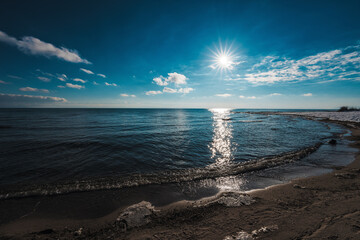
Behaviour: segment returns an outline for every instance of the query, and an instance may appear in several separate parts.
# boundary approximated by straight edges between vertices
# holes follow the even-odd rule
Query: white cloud
[[[146,95],[153,95],[162,94],[162,92],[160,91],[148,91],[147,90]]]
[[[0,84],[8,84],[10,83],[0,80]]]
[[[193,88],[182,88],[178,89],[179,94],[180,93],[187,94],[191,92],[191,91],[195,91],[194,90]]]
[[[308,97],[313,96],[312,93],[305,93],[307,94],[302,94],[302,96]]]
[[[106,75],[102,74],[96,74],[99,76],[103,78],[106,78]]]
[[[186,82],[188,79],[185,75],[174,72],[172,73],[168,73],[168,77],[166,78],[162,76],[153,78],[153,80],[157,85],[162,86],[166,86],[170,83],[173,83],[177,85],[186,84]]]
[[[168,73],[168,76],[167,81],[172,82],[178,85],[182,84],[186,84],[187,77],[185,75],[179,74],[175,72],[173,73]]]
[[[135,95],[131,95],[123,93],[124,94],[120,94],[120,96],[125,97],[130,97],[134,98],[137,96]]]
[[[73,81],[84,83],[88,82],[87,81],[79,78],[74,78]]]
[[[81,58],[77,51],[75,50],[68,49],[64,47],[57,48],[53,44],[44,42],[39,39],[30,36],[26,36],[19,40],[6,34],[0,30],[0,41],[4,42],[10,45],[16,46],[21,51],[27,54],[35,55],[39,55],[47,57],[56,57],[62,60],[75,63],[79,63],[92,64],[88,60]]]
[[[89,74],[93,75],[94,73],[90,70],[82,68],[80,68],[80,70],[88,74]]]
[[[93,85],[100,85],[95,81],[93,81]]]
[[[0,93],[0,96],[2,96],[16,98],[16,97],[19,98],[36,99],[49,100],[61,102],[66,102],[68,101],[64,98],[57,97],[45,96],[40,96],[28,95],[12,94],[6,94]]]
[[[277,93],[273,93],[269,94],[269,96],[281,96],[283,94]]]
[[[255,64],[250,71],[242,76],[238,75],[234,78],[226,79],[229,80],[245,80],[252,83],[261,84],[272,84],[278,82],[292,82],[308,80],[315,80],[323,83],[328,80],[351,80],[360,81],[360,50],[359,46],[350,46],[345,48],[319,53],[296,60],[284,57],[274,56],[267,56],[262,59],[260,63]]]
[[[248,97],[241,95],[240,94],[239,98],[244,99],[256,99],[256,96],[250,96]]]
[[[66,83],[66,86],[70,88],[81,89],[85,87],[83,86],[75,84],[67,83]]]
[[[51,79],[46,77],[38,76],[37,78],[42,81],[45,82],[50,82],[51,80]]]
[[[65,86],[59,85],[56,87],[61,88],[65,88]]]
[[[63,74],[57,74],[58,81],[59,80],[65,82],[67,79],[67,75]]]
[[[165,79],[165,77],[163,81],[162,78],[164,77],[161,76],[159,77],[157,77],[152,80],[156,83],[156,84],[160,86],[164,86],[168,85],[168,83]]]
[[[176,89],[168,88],[169,87],[164,87],[163,92],[170,93],[175,93],[178,91]]]
[[[233,94],[228,94],[224,93],[226,94],[217,94],[214,96],[223,97],[225,98],[226,97],[231,97],[232,95]]]
[[[117,86],[117,84],[113,83],[111,83],[105,82],[105,85],[108,86]]]
[[[45,89],[41,89],[29,87],[22,87],[24,88],[19,88],[20,91],[25,91],[36,92],[40,92],[49,93],[49,90]]]

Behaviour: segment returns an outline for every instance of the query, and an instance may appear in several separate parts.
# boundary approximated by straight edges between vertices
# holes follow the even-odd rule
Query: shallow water
[[[50,109],[1,109],[0,114],[0,185],[4,190],[6,185],[32,185],[33,194],[48,194],[51,188],[53,194],[72,191],[108,189],[126,186],[134,186],[146,184],[180,182],[199,179],[229,177],[252,171],[254,166],[265,158],[276,159],[277,164],[263,164],[262,170],[282,164],[279,160],[289,163],[295,155],[290,155],[286,160],[278,159],[286,153],[292,152],[297,153],[320,142],[324,143],[335,134],[343,133],[344,129],[338,126],[318,122],[285,116],[248,114],[243,110],[217,109]],[[315,163],[325,164],[323,154]],[[249,171],[244,170],[244,165],[251,166]],[[52,183],[56,184],[57,188],[53,187]]]

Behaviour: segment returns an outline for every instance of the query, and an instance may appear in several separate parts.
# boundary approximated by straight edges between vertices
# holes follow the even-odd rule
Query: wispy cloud
[[[59,88],[65,88],[65,86],[61,85],[56,86]]]
[[[65,82],[67,79],[67,75],[63,74],[58,74],[57,79],[58,77],[58,80]]]
[[[100,85],[95,81],[93,81],[93,85]]]
[[[119,95],[122,97],[130,97],[135,98],[136,96],[137,95],[128,94],[124,93]]]
[[[35,92],[40,92],[49,93],[49,90],[45,89],[41,89],[29,87],[22,87],[24,88],[19,88],[20,91],[24,91]]]
[[[160,86],[166,86],[170,83],[175,83],[173,84],[179,85],[186,84],[186,82],[188,79],[185,75],[174,72],[172,73],[168,73],[168,77],[164,77],[162,76],[153,78],[154,83],[155,83]]]
[[[246,97],[247,96],[240,95],[239,98],[244,99],[255,99],[258,97],[254,96],[250,96]]]
[[[74,78],[73,81],[84,83],[88,82],[87,81],[79,78]]]
[[[192,88],[181,88],[179,89],[178,90],[179,93],[187,94],[195,90]]]
[[[113,83],[111,83],[105,82],[105,85],[108,86],[115,86],[116,88],[117,84]]]
[[[93,75],[94,73],[90,70],[82,68],[80,68],[80,70],[88,74],[89,74]]]
[[[281,96],[283,94],[277,93],[273,93],[269,94],[269,96]]]
[[[37,38],[29,36],[26,36],[19,40],[14,37],[12,37],[1,31],[0,32],[0,41],[4,42],[10,45],[16,46],[19,50],[27,54],[35,55],[39,55],[47,57],[55,57],[62,60],[75,63],[79,63],[92,64],[88,60],[81,58],[78,52],[75,50],[68,49],[64,47],[59,48],[50,43],[47,43]]]
[[[106,78],[106,75],[102,74],[96,74],[99,76],[103,78]]]
[[[24,78],[18,76],[12,75],[6,75],[10,78],[16,79],[20,80]]]
[[[80,89],[85,88],[84,86],[75,84],[67,83],[66,82],[66,86],[70,88]]]
[[[248,73],[242,75],[238,74],[236,77],[225,79],[228,80],[244,80],[252,83],[261,84],[272,84],[278,82],[293,82],[309,80],[314,80],[323,83],[329,80],[333,81],[344,80],[351,80],[360,81],[360,46],[350,46],[345,48],[333,50],[327,52],[323,52],[301,58],[297,60],[285,57],[275,56],[266,56],[258,63],[251,68]]]
[[[176,89],[168,88],[169,87],[164,87],[163,92],[170,93],[175,93],[178,91]]]
[[[50,82],[51,80],[51,79],[46,77],[40,76],[37,77],[37,78],[42,81],[45,82]]]
[[[0,84],[9,84],[9,82],[7,82],[0,80]]]
[[[11,94],[6,94],[0,93],[0,96],[7,97],[16,98],[33,99],[49,100],[53,101],[62,102],[66,102],[68,101],[64,98],[48,96],[43,96],[29,95]]]
[[[148,91],[144,94],[149,95],[155,95],[162,94],[162,91]]]
[[[304,93],[306,94],[302,94],[302,96],[309,97],[313,96],[313,94],[311,93]]]
[[[214,96],[220,97],[222,97],[227,98],[225,97],[230,97],[233,95],[231,94],[223,93],[225,94],[217,94]]]

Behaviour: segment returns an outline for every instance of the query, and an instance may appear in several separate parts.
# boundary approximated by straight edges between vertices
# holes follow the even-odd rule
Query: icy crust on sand
[[[223,205],[227,207],[237,207],[246,205],[250,205],[256,201],[249,195],[244,193],[236,192],[223,192],[219,194],[214,198],[206,199],[199,200],[194,202],[193,205],[195,207],[200,207],[207,206],[215,204],[218,204]]]
[[[356,122],[359,123],[360,121],[360,111],[351,111],[349,112],[290,112],[282,113],[280,114],[289,115],[294,115],[311,117],[328,119],[336,121]]]
[[[150,221],[150,216],[156,211],[154,207],[150,202],[142,201],[142,202],[130,206],[122,211],[120,215],[118,217],[116,221],[117,221],[117,226],[124,232],[134,227],[137,227],[148,224],[151,220]]]
[[[255,230],[250,233],[248,233],[244,231],[237,232],[237,233],[230,236],[227,236],[223,239],[226,240],[251,240],[264,238],[266,235],[264,234],[278,230],[278,226],[276,225],[272,225],[270,226],[266,226],[261,228],[257,230]]]
[[[116,226],[119,231],[125,232],[130,229],[135,227],[139,227],[147,224],[151,222],[153,217],[156,217],[156,213],[160,213],[160,210],[156,210],[154,206],[150,202],[142,201],[142,202],[132,205],[126,208],[121,212],[116,220]],[[219,204],[228,207],[238,207],[251,204],[256,201],[249,195],[244,193],[238,192],[222,192],[214,197],[206,198],[201,200],[193,201],[188,201],[188,204],[193,207],[206,207],[212,205]]]
[[[74,192],[79,192],[103,190],[118,189],[126,187],[133,187],[152,184],[160,184],[185,182],[236,175],[248,172],[261,170],[297,161],[316,151],[323,143],[318,143],[313,146],[285,153],[278,156],[262,158],[240,163],[233,163],[225,165],[218,165],[214,164],[203,168],[196,168],[162,172],[151,174],[142,174],[94,179],[89,180],[62,182],[64,183],[25,186],[21,189],[14,190],[10,188],[9,189],[0,191],[0,199],[20,198],[34,196],[44,196],[64,194]]]

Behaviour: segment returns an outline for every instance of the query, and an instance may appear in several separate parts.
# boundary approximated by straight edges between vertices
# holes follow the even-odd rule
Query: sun
[[[231,56],[226,55],[222,55],[220,56],[219,56],[217,60],[217,65],[218,63],[219,67],[226,69],[231,69],[232,67],[233,61],[231,60]]]
[[[238,64],[236,61],[237,57],[231,47],[223,46],[222,46],[220,42],[219,48],[218,46],[215,51],[211,50],[212,54],[213,54],[211,62],[210,68],[222,71],[226,71],[231,70]]]

